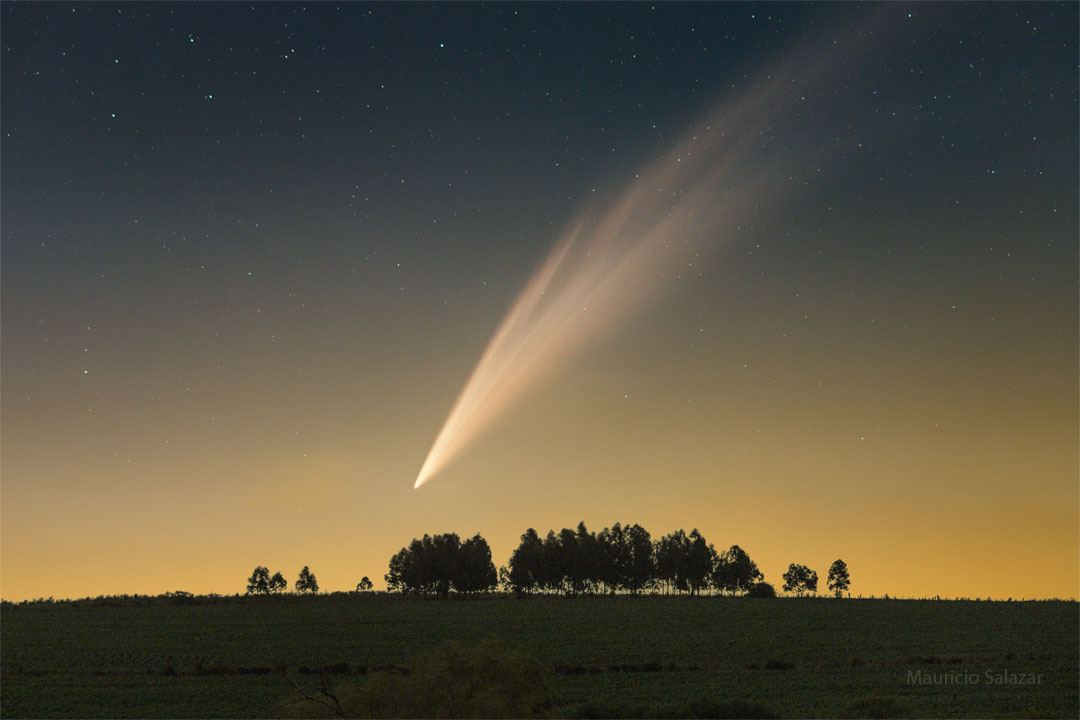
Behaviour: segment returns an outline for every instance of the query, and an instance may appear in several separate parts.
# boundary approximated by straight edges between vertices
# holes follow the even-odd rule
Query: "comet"
[[[456,459],[502,416],[597,339],[618,326],[679,276],[696,271],[719,249],[729,244],[752,215],[800,185],[821,159],[807,155],[816,142],[804,137],[800,115],[812,107],[825,108],[829,101],[821,82],[837,53],[821,46],[791,53],[784,62],[742,92],[736,92],[690,126],[678,140],[637,172],[620,195],[605,207],[586,207],[557,238],[549,254],[529,279],[498,326],[447,417],[417,475],[413,488],[421,488]],[[808,95],[819,102],[807,104]]]

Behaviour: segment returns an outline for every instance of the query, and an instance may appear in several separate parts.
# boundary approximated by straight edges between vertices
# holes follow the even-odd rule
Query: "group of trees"
[[[783,588],[785,592],[793,592],[800,596],[806,593],[817,593],[818,577],[816,572],[804,565],[792,563],[783,575],[784,583]],[[830,567],[827,580],[829,590],[839,597],[850,587],[850,575],[846,565],[842,559],[837,559]]]
[[[390,559],[388,572],[385,579],[389,590],[447,597],[451,589],[463,594],[490,591],[497,586],[497,576],[487,541],[478,534],[462,542],[457,534],[449,533],[433,536],[426,535],[421,539],[415,539]]]
[[[696,528],[688,534],[682,529],[655,540],[643,526],[616,524],[597,533],[590,531],[582,521],[575,529],[550,530],[543,539],[532,527],[523,534],[507,565],[496,573],[488,544],[479,534],[462,543],[456,533],[417,538],[391,558],[386,579],[388,590],[447,597],[451,589],[464,594],[494,590],[497,585],[522,596],[537,593],[567,595],[657,592],[672,593],[746,593],[762,596],[775,596],[775,591],[746,551],[737,545],[718,552]],[[817,574],[805,566],[792,564],[784,575],[784,591],[800,595],[817,592]],[[829,570],[829,588],[839,596],[851,585],[845,562],[837,560]]]
[[[618,523],[597,533],[589,531],[582,521],[575,530],[565,528],[558,533],[552,529],[543,540],[532,527],[524,533],[505,570],[503,580],[508,589],[523,595],[537,592],[569,595],[624,592],[635,594],[658,589],[666,593],[745,592],[765,578],[745,551],[736,545],[720,553],[695,529],[688,534],[682,529],[654,541],[646,529],[637,524],[624,526]]]
[[[247,594],[275,594],[284,592],[287,587],[287,583],[283,575],[277,571],[272,577],[265,566],[257,566],[247,581]],[[304,566],[300,572],[294,586],[297,593],[318,593],[319,587],[315,576],[310,570],[308,566]]]
[[[462,542],[457,534],[447,533],[415,539],[391,558],[385,580],[390,591],[447,597],[451,590],[463,594],[492,591],[499,585],[521,596],[537,593],[566,595],[659,592],[666,594],[745,593],[761,596],[776,596],[773,589],[748,553],[737,545],[719,553],[696,528],[688,534],[681,529],[654,541],[643,526],[616,524],[597,533],[589,531],[583,521],[574,529],[550,530],[544,539],[531,527],[524,534],[505,567],[496,572],[488,542],[478,534]],[[818,574],[806,566],[792,563],[783,575],[783,591],[800,595],[817,593]],[[279,571],[271,576],[267,567],[257,566],[247,582],[247,594],[274,594],[284,592],[288,583]],[[837,559],[828,570],[828,588],[839,597],[850,587],[850,575],[844,560]],[[294,586],[297,593],[318,593],[319,585],[307,565],[303,567]],[[355,589],[360,592],[373,590],[373,583],[365,576]]]

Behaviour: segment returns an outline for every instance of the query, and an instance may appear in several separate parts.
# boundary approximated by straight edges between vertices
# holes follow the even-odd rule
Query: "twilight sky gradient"
[[[0,5],[2,372],[0,594],[5,600],[164,591],[239,593],[256,563],[291,578],[307,563],[324,589],[350,589],[366,574],[380,587],[390,555],[423,532],[483,533],[502,565],[525,529],[640,522],[656,536],[697,526],[717,547],[744,546],[773,583],[792,561],[824,572],[838,556],[851,567],[853,594],[1076,598],[1080,581],[1078,462],[1078,9],[1076,4],[841,5],[767,4],[33,4]],[[595,241],[616,255],[660,225],[667,241],[613,297],[633,296],[620,321],[580,325],[574,352],[517,397],[422,489],[412,489],[422,463],[489,341],[526,283],[570,227],[604,227],[620,206],[635,214],[622,232]],[[694,212],[667,224],[668,204],[632,196],[704,126],[724,132],[707,164],[683,174],[669,202]]]

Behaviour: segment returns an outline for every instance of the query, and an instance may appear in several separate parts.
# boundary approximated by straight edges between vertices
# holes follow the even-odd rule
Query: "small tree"
[[[287,587],[287,582],[283,575],[279,572],[277,572],[269,579],[269,593],[279,593],[284,591]]]
[[[850,577],[848,569],[846,565],[842,559],[837,559],[831,566],[828,573],[828,586],[829,590],[833,591],[838,598],[842,596],[843,592],[847,591],[850,585]]]
[[[515,588],[511,578],[510,573],[506,566],[505,565],[498,567],[498,588],[504,592],[512,592]]]
[[[818,578],[816,571],[810,570],[807,566],[792,563],[789,567],[788,571],[782,575],[785,582],[782,589],[786,592],[794,592],[800,596],[805,592],[816,593]]]
[[[713,579],[714,586],[718,589],[731,592],[734,596],[735,592],[747,592],[757,583],[763,581],[764,577],[756,564],[742,548],[734,544],[730,549],[719,555],[714,572]]]
[[[373,584],[371,580],[365,575],[361,580],[356,587],[356,591],[361,592],[371,591],[373,588]]]
[[[315,575],[310,571],[308,566],[304,566],[300,572],[299,576],[295,584],[295,590],[300,593],[317,593],[319,589]]]
[[[270,578],[268,569],[263,566],[257,566],[247,581],[247,585],[246,594],[267,594],[269,591],[269,586]]]

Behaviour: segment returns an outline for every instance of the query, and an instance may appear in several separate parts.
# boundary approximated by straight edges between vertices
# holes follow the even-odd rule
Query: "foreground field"
[[[401,677],[454,642],[467,647],[485,640],[509,657],[527,660],[544,685],[543,698],[527,709],[552,716],[703,716],[760,714],[787,717],[891,716],[938,717],[1078,717],[1079,614],[1076,602],[1012,602],[654,597],[503,599],[424,602],[381,596],[230,598],[213,604],[179,605],[160,600],[141,606],[46,604],[3,607],[0,652],[3,717],[266,717],[331,715],[323,707],[303,702],[293,682],[312,693],[322,674],[344,695],[381,679]]]

